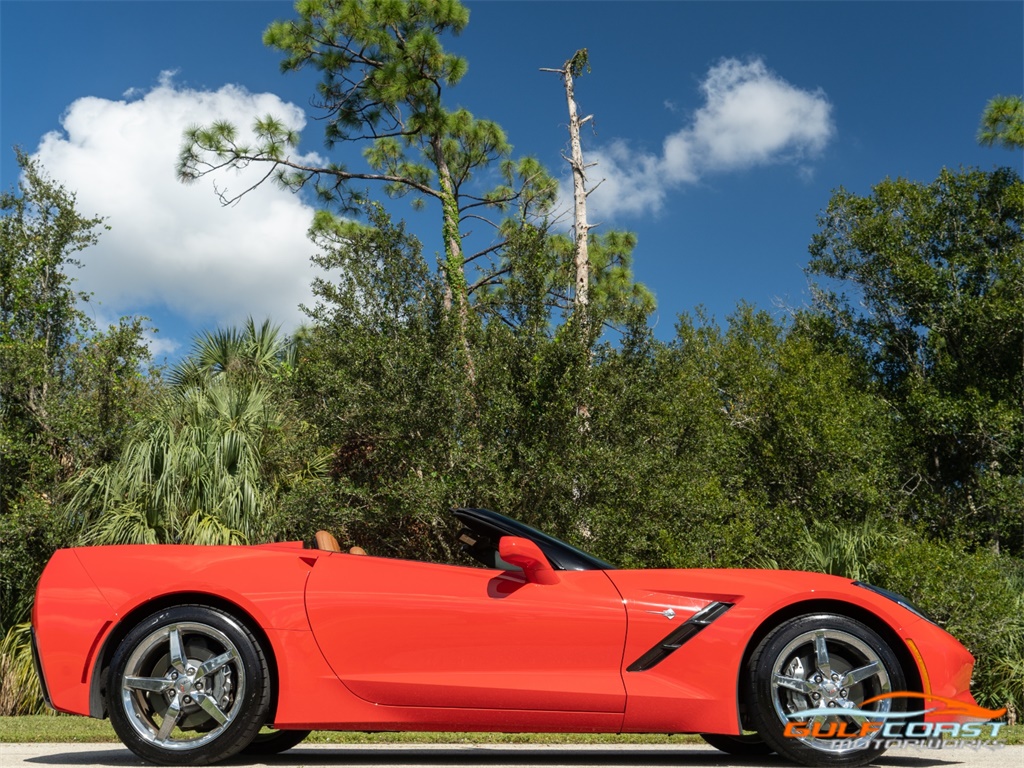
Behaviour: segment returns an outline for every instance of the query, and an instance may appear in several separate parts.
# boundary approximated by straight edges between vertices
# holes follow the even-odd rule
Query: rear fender
[[[59,550],[51,559],[40,579],[33,609],[33,625],[38,653],[39,668],[53,709],[71,714],[88,715],[90,711],[88,679],[103,638],[116,619],[116,613],[90,578],[74,550]]]

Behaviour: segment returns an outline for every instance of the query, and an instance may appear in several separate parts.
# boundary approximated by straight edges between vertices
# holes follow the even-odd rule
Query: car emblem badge
[[[669,620],[673,620],[676,616],[676,612],[670,607],[662,611],[646,611],[650,613],[662,615]]]

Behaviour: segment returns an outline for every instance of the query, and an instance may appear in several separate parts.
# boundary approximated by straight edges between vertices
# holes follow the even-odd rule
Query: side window
[[[464,528],[459,535],[459,541],[464,551],[475,560],[488,568],[509,571],[521,571],[522,569],[503,560],[498,553],[498,541],[500,537]]]

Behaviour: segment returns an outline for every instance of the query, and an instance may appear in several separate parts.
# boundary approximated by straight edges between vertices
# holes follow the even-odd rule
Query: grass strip
[[[308,743],[321,744],[619,744],[670,744],[683,745],[704,743],[697,735],[633,734],[528,734],[403,732],[374,733],[333,731],[316,731],[308,738]],[[82,717],[59,715],[39,715],[15,717],[0,717],[0,743],[117,743],[118,739],[108,721]],[[1024,745],[1024,725],[1003,726],[999,734],[1001,742],[1010,745]]]

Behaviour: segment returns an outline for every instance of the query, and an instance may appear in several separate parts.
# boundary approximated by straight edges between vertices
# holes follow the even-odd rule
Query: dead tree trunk
[[[589,347],[593,340],[589,307],[590,265],[588,249],[589,229],[595,226],[588,223],[586,201],[591,190],[587,190],[586,170],[597,163],[587,165],[584,161],[580,137],[580,127],[592,119],[592,114],[580,120],[574,96],[574,79],[580,76],[585,69],[589,72],[588,53],[586,48],[578,50],[560,69],[542,68],[541,71],[556,72],[562,76],[569,114],[570,156],[565,158],[572,169],[574,206],[574,252],[575,284],[573,316],[578,325],[579,331]],[[584,394],[575,408],[580,420],[580,433],[586,435],[590,428],[590,409]],[[574,496],[579,494],[578,487],[574,481]]]
[[[575,278],[574,311],[584,325],[588,325],[587,311],[589,303],[590,265],[588,253],[588,236],[591,225],[587,222],[586,199],[589,193],[586,186],[586,169],[593,166],[584,163],[580,137],[580,128],[593,117],[579,118],[574,95],[574,79],[580,75],[585,68],[589,70],[587,49],[579,49],[560,69],[544,68],[540,71],[555,72],[562,75],[569,113],[570,156],[565,158],[572,168],[574,207],[574,256]]]

